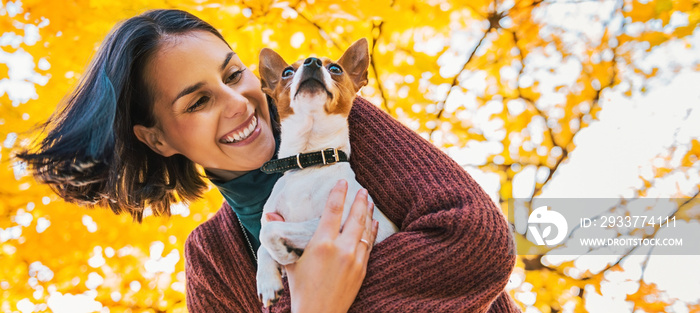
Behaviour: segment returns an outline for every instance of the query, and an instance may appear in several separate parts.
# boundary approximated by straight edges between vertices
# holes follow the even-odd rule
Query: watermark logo
[[[632,198],[628,199],[610,198],[514,198],[508,199],[508,217],[512,222],[512,228],[516,242],[515,254],[520,255],[608,255],[612,256],[627,255],[693,255],[700,256],[700,224],[694,219],[687,220],[684,212],[700,212],[700,197],[692,198]]]
[[[563,215],[556,211],[548,210],[549,206],[541,206],[532,211],[528,218],[528,228],[535,240],[535,243],[540,246],[546,245],[551,246],[561,243],[565,238],[568,231],[568,225]],[[556,236],[551,239],[547,239],[552,233],[552,226],[556,227]],[[541,234],[536,226],[542,224],[549,224],[544,227]]]

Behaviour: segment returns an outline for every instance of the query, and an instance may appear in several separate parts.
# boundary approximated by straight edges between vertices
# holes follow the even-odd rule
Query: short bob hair
[[[108,207],[115,213],[129,212],[137,221],[141,221],[145,207],[150,206],[155,215],[169,215],[171,204],[181,201],[191,201],[199,198],[208,185],[194,162],[179,154],[167,158],[159,155],[137,139],[133,130],[134,125],[153,126],[156,122],[153,112],[153,96],[144,80],[143,70],[158,49],[161,42],[169,36],[200,30],[209,32],[226,42],[220,33],[210,25],[190,13],[178,10],[152,10],[126,20],[116,26],[103,42],[77,87],[64,101],[63,106],[43,125],[48,134],[33,151],[23,151],[16,156],[27,162],[36,180],[50,185],[55,192],[67,201],[83,205]],[[269,103],[273,115],[274,106]]]

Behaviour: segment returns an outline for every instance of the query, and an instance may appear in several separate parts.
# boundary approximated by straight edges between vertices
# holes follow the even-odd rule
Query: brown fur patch
[[[333,81],[331,84],[331,90],[329,90],[333,96],[332,100],[329,98],[324,106],[324,111],[329,114],[339,114],[345,117],[348,116],[354,99],[356,94],[354,90],[352,82],[345,71],[343,71],[342,75],[335,75],[331,74]],[[327,68],[333,61],[328,58],[321,58],[324,67]]]
[[[290,115],[294,114],[293,108],[290,107],[291,102],[290,85],[292,81],[291,76],[290,78],[281,80],[276,86],[275,90],[264,90],[270,97],[274,99],[278,112],[280,120],[283,120]],[[291,66],[296,70],[303,64],[303,60],[300,60],[289,66]],[[285,68],[281,68],[277,70],[281,74],[284,69]]]
[[[328,66],[333,63],[339,65],[343,70],[342,75],[330,74],[333,82],[325,82],[329,91],[333,96],[328,98],[324,106],[324,111],[328,114],[339,114],[345,117],[349,115],[352,105],[354,99],[358,90],[367,83],[367,43],[365,39],[362,39],[352,45],[337,62],[327,58],[319,58],[322,62],[325,71],[328,71]],[[284,79],[280,79],[275,85],[273,90],[263,82],[263,91],[275,100],[275,101],[281,121],[295,112],[290,106],[292,98],[290,90],[290,86],[292,82],[292,77]],[[272,73],[276,73],[281,76],[282,72],[287,65],[280,59],[273,58],[274,64],[271,69]],[[303,65],[304,58],[290,65],[296,70]],[[345,69],[345,65],[352,67]]]
[[[328,90],[333,96],[333,98],[328,98],[323,110],[329,114],[339,114],[345,117],[348,117],[356,93],[354,89],[352,81],[344,71],[342,75],[336,75],[330,74],[333,80],[330,84],[330,90]],[[274,99],[281,120],[283,120],[294,112],[290,105],[291,101],[290,86],[293,79],[289,78],[280,82],[274,90],[263,90]],[[304,63],[304,58],[291,65],[296,71]],[[334,62],[328,58],[321,58],[324,68]]]

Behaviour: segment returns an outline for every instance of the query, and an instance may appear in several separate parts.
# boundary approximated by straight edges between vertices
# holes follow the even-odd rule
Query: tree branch
[[[381,21],[378,25],[373,23],[373,27],[372,32],[374,35],[374,30],[378,28],[378,32],[376,36],[373,36],[371,56],[370,57],[370,65],[374,73],[375,78],[382,100],[382,104],[385,110],[391,115],[393,115],[389,107],[388,102],[383,85],[379,76],[374,56],[378,40],[382,33],[384,21]]]
[[[299,16],[310,24],[317,28],[318,31],[320,35],[323,39],[332,43],[334,47],[342,51],[343,50],[337,42],[331,38],[328,32],[327,32],[317,23],[308,18],[308,17],[298,10],[298,5],[301,3],[298,3],[294,6],[289,8],[295,11],[298,15]]]
[[[534,198],[551,179],[558,168],[561,164],[568,156],[569,151],[567,150],[566,146],[562,146],[558,144],[554,136],[552,129],[547,125],[548,117],[544,112],[537,107],[534,101],[528,97],[523,95],[522,89],[519,82],[524,72],[525,65],[523,51],[518,45],[519,39],[515,31],[510,31],[513,39],[514,45],[518,52],[518,57],[521,64],[521,67],[518,74],[518,82],[516,83],[518,95],[518,98],[523,99],[528,105],[532,109],[536,112],[536,114],[544,119],[544,127],[553,147],[558,147],[562,150],[562,154],[557,160],[554,166],[550,170],[547,177],[541,185],[535,184],[535,188],[530,199],[530,203]]]
[[[438,121],[440,120],[444,111],[445,102],[451,94],[453,89],[458,85],[458,79],[461,73],[465,71],[468,65],[475,55],[476,51],[479,49],[486,38],[493,28],[492,28],[491,24],[476,45],[466,60],[458,73],[454,76],[450,86],[447,94],[444,99],[440,100],[437,105],[439,109],[435,119]],[[436,127],[432,128],[429,134],[429,138],[432,138],[433,133],[438,127],[439,123],[436,123]]]

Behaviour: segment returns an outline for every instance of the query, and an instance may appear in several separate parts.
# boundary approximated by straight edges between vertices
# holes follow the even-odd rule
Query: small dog
[[[324,58],[308,58],[289,65],[273,50],[266,48],[260,52],[260,73],[264,92],[275,100],[281,122],[281,141],[277,160],[270,161],[263,166],[262,170],[268,172],[285,172],[274,187],[270,196],[264,207],[260,237],[261,245],[258,252],[257,289],[261,301],[265,307],[275,303],[283,289],[282,278],[283,265],[294,263],[300,256],[316,229],[329,194],[336,181],[343,178],[349,183],[342,220],[346,219],[355,196],[362,186],[358,183],[347,159],[350,155],[349,132],[347,118],[357,91],[367,83],[367,73],[369,61],[368,44],[364,38],[354,43],[337,62]],[[376,242],[380,242],[398,230],[396,226],[375,207],[373,217],[378,221],[379,227]],[[267,220],[266,213],[277,213],[284,217],[285,222]]]

